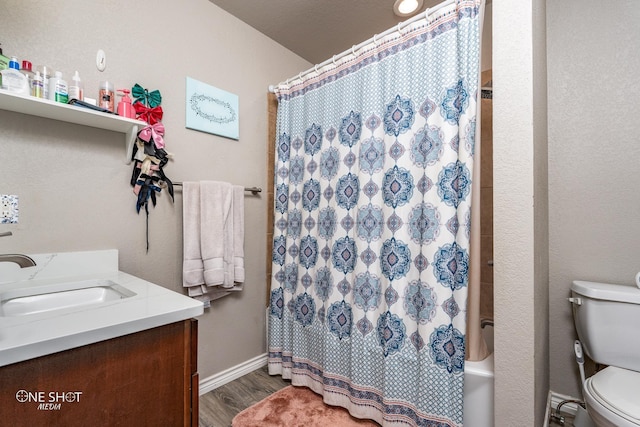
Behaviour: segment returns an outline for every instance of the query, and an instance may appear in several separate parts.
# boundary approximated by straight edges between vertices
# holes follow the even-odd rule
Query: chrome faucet
[[[19,254],[0,254],[0,262],[13,262],[17,264],[22,268],[36,266],[35,261],[27,255]]]
[[[0,254],[0,262],[12,262],[18,264],[22,268],[33,266],[37,266],[36,265],[35,261],[27,255],[19,254]],[[10,236],[13,234],[10,232],[3,232],[5,233],[0,233],[0,237]]]

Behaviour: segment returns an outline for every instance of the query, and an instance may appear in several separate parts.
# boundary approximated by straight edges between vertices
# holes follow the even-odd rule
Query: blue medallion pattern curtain
[[[277,87],[278,107],[275,176],[275,220],[273,247],[273,275],[269,312],[269,373],[292,379],[292,384],[306,386],[321,394],[326,403],[345,407],[356,417],[373,419],[382,425],[461,426],[462,418],[471,195],[479,70],[481,0],[457,0],[433,13],[375,41],[338,61]]]

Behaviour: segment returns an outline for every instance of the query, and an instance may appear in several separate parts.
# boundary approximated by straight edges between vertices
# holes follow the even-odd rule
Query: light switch
[[[18,223],[19,210],[18,209],[18,195],[0,195],[0,223],[5,224],[9,224]]]

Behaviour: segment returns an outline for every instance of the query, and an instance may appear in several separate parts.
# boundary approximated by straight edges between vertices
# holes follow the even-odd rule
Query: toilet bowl
[[[583,381],[583,393],[587,411],[595,424],[600,427],[640,427],[640,352],[640,305],[640,289],[634,286],[578,281],[574,281],[571,288],[573,315],[578,335],[586,354],[594,361],[609,366]]]
[[[593,421],[597,426],[608,427],[635,427],[640,426],[640,402],[638,398],[638,391],[640,387],[640,373],[616,367],[610,366],[590,377],[585,381],[583,393],[588,412]]]

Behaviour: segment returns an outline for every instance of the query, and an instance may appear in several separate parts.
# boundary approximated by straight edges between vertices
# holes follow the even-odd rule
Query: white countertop
[[[203,306],[201,302],[118,270],[118,254],[116,250],[30,255],[36,262],[36,266],[21,269],[14,263],[0,263],[0,294],[15,289],[32,288],[59,283],[98,279],[111,280],[136,294],[130,297],[84,307],[68,308],[46,312],[19,316],[5,316],[0,310],[0,366],[6,365],[168,324],[198,316],[203,313]]]

